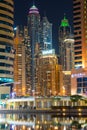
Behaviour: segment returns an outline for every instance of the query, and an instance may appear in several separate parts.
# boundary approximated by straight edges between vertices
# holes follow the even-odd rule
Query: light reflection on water
[[[87,122],[87,117],[59,117],[56,115],[55,115],[49,114],[51,115],[43,114],[36,114],[38,115],[31,114],[33,115],[25,114],[11,114],[7,115],[9,114],[5,115],[3,114],[1,115],[0,116],[0,130],[87,130],[87,126],[86,128]]]

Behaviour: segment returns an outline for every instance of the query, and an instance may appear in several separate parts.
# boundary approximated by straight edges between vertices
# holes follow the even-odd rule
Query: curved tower
[[[13,64],[14,56],[13,41],[13,29],[14,13],[14,3],[13,1],[15,0],[0,0],[0,84],[5,83],[13,82]]]
[[[40,20],[40,15],[38,9],[34,4],[29,10],[28,19],[28,30],[30,38],[31,53],[31,55],[30,62],[31,60],[30,66],[31,70],[30,68],[30,87],[31,91],[35,91],[36,86],[37,82],[36,71],[36,57],[37,53],[36,55],[37,51],[36,53],[37,47],[38,42],[39,44],[39,34]]]

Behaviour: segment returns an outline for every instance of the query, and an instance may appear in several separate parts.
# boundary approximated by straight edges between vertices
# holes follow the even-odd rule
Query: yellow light
[[[38,120],[38,125],[40,123]]]
[[[65,115],[65,113],[62,114]]]
[[[38,126],[37,124],[36,129],[39,129],[39,125]]]
[[[46,124],[47,122],[48,121],[43,122]]]
[[[58,130],[58,126],[55,126],[54,129],[57,130]]]
[[[80,116],[83,114],[79,113],[77,114]]]
[[[78,110],[79,111],[81,111],[80,107]]]
[[[62,110],[65,111],[65,109]]]

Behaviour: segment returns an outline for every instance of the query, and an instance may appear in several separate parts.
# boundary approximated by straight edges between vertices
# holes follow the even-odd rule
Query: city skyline
[[[40,13],[41,18],[41,20],[43,16],[46,15],[48,19],[49,22],[53,24],[53,47],[56,51],[57,54],[58,52],[58,29],[60,25],[62,19],[63,19],[65,13],[67,18],[68,19],[71,26],[72,26],[72,0],[62,1],[58,1],[56,0],[55,3],[52,1],[51,0],[49,5],[49,1],[36,0],[38,1],[34,1],[34,3],[38,9]],[[19,1],[15,0],[14,2],[15,6],[14,13],[15,11],[14,18],[14,26],[20,25],[24,25],[23,26],[27,24],[27,18],[30,7],[33,5],[33,0],[27,0],[23,1],[25,0],[20,1],[20,0]],[[21,3],[21,6],[18,5]]]

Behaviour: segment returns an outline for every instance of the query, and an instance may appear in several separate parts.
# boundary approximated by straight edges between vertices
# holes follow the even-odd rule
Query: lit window
[[[18,56],[23,56],[20,54],[18,54]]]

